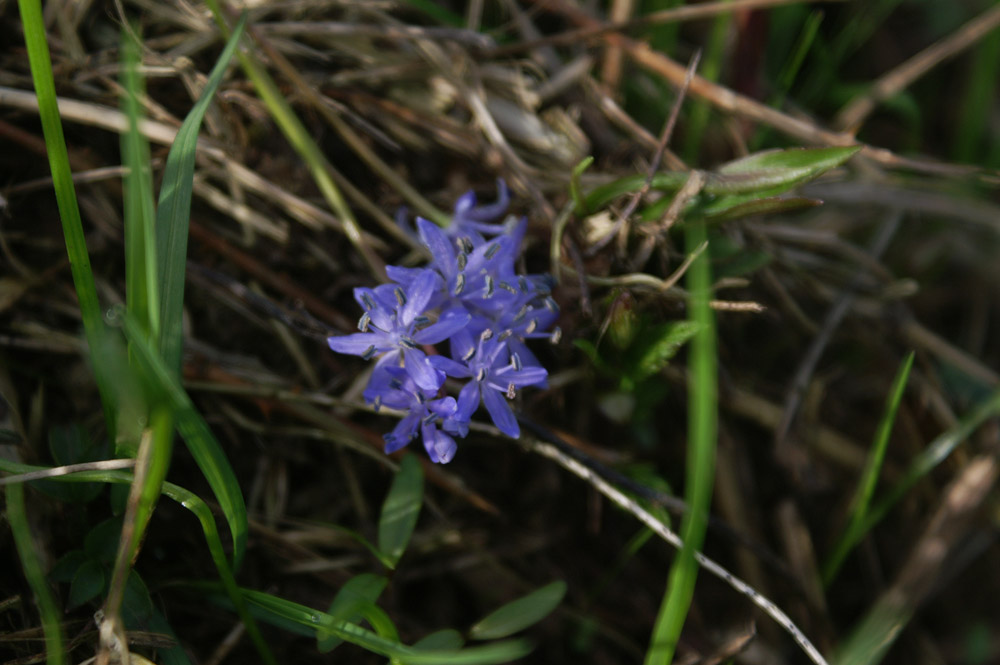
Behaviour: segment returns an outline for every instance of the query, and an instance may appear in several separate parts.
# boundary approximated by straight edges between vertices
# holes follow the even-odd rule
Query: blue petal
[[[510,200],[509,190],[505,181],[501,178],[497,178],[498,199],[495,203],[484,205],[468,210],[466,217],[472,220],[480,222],[495,220],[504,214],[509,206]],[[472,199],[474,206],[475,200],[474,195]]]
[[[347,335],[327,338],[329,347],[334,351],[338,353],[363,356],[373,348],[378,351],[380,346],[384,346],[384,336],[374,333],[355,333]]]
[[[518,438],[520,433],[517,421],[512,411],[505,398],[498,392],[489,388],[482,389],[482,399],[494,423],[500,431],[513,438]]]
[[[459,378],[467,378],[472,376],[472,372],[465,364],[457,362],[445,356],[435,355],[428,358],[433,367],[443,372],[448,376]]]
[[[449,239],[437,225],[419,216],[416,221],[419,234],[423,243],[431,252],[433,259],[433,263],[447,280],[457,272],[457,266],[454,247]]]
[[[386,270],[387,276],[393,281],[404,286],[408,286],[416,277],[420,273],[425,269],[418,268],[410,268],[401,266],[387,265]]]
[[[457,332],[465,328],[471,319],[470,314],[461,307],[449,309],[442,314],[437,322],[414,333],[413,339],[420,344],[435,344],[451,337]]]
[[[383,436],[386,441],[385,453],[390,454],[406,446],[415,435],[420,423],[420,413],[411,412],[404,417],[397,425],[390,434]]]
[[[434,424],[424,424],[421,429],[424,441],[424,445],[431,460],[436,463],[447,463],[454,457],[457,447],[453,439],[446,434],[438,430]]]
[[[464,386],[460,392],[457,402],[457,408],[454,419],[460,422],[468,422],[473,414],[479,406],[480,398],[480,388],[479,383],[475,381],[471,381]]]
[[[394,306],[390,303],[387,308],[383,295],[376,290],[364,287],[359,287],[354,289],[354,295],[355,299],[370,316],[372,322],[378,329],[386,331],[393,327],[392,311]]]
[[[404,367],[407,373],[420,388],[429,391],[438,391],[444,380],[444,374],[433,367],[424,353],[419,349],[403,349]]]
[[[470,353],[475,350],[475,340],[474,333],[478,338],[478,334],[482,331],[466,327],[452,335],[450,339],[451,355],[453,359],[464,361],[470,357]]]
[[[444,432],[438,431],[435,442],[434,447],[438,457],[438,463],[445,464],[449,463],[454,457],[457,450],[457,445],[453,438]]]
[[[423,314],[435,291],[439,284],[439,278],[435,272],[426,269],[421,271],[405,291],[406,301],[400,310],[400,322],[402,326],[408,327],[416,317]]]
[[[501,389],[506,390],[506,384],[513,383],[515,387],[520,387],[539,384],[545,382],[547,377],[547,371],[541,367],[524,367],[519,371],[512,371],[495,374],[497,382],[504,384]]]

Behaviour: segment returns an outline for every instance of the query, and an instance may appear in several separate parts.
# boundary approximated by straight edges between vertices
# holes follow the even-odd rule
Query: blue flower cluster
[[[377,409],[383,406],[403,411],[406,415],[386,438],[385,453],[393,453],[420,435],[432,462],[448,463],[456,453],[455,437],[466,437],[471,417],[482,402],[498,429],[516,439],[521,431],[508,402],[522,386],[545,385],[547,372],[526,345],[528,338],[558,338],[558,327],[550,332],[558,316],[548,276],[516,274],[515,264],[528,221],[524,218],[495,223],[506,212],[510,194],[501,180],[497,203],[479,206],[471,190],[456,202],[452,224],[444,229],[418,216],[416,223],[419,238],[433,259],[423,268],[387,267],[392,283],[354,290],[355,299],[364,310],[356,333],[327,339],[332,351],[378,359],[363,398]],[[447,377],[466,382],[455,397],[445,395],[443,388]],[[432,346],[448,340],[450,355],[437,354]]]

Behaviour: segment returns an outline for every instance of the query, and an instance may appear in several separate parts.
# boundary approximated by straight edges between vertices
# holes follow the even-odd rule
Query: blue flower
[[[477,206],[477,197],[471,190],[459,198],[455,205],[452,223],[447,230],[448,234],[457,237],[465,236],[476,238],[481,234],[496,235],[504,232],[502,225],[491,223],[503,216],[506,212],[510,202],[509,190],[503,178],[497,180],[498,200],[492,204]]]
[[[404,447],[420,433],[429,456],[435,463],[447,463],[452,459],[457,449],[454,439],[447,433],[438,429],[438,425],[455,432],[459,428],[454,418],[458,406],[454,397],[435,398],[434,392],[421,389],[407,372],[397,367],[378,365],[364,394],[366,400],[374,404],[378,411],[382,406],[407,412],[391,432],[385,435],[385,454],[390,454]],[[441,382],[444,376],[439,371]]]
[[[332,351],[360,356],[369,359],[378,354],[386,353],[379,363],[400,363],[420,388],[436,391],[442,383],[419,345],[439,343],[467,325],[470,318],[467,312],[455,308],[443,312],[436,323],[431,323],[424,313],[439,284],[439,278],[433,271],[423,270],[406,286],[389,284],[380,286],[375,289],[359,288],[355,290],[355,297],[365,310],[358,325],[361,332],[327,339]]]
[[[467,423],[482,401],[497,428],[509,436],[517,439],[520,433],[518,422],[506,400],[515,398],[517,388],[544,383],[548,372],[540,366],[524,366],[518,353],[510,353],[506,340],[501,340],[502,335],[495,335],[488,331],[481,334],[476,344],[463,332],[452,338],[454,351],[460,354],[462,362],[440,357],[434,358],[434,365],[452,377],[472,379],[461,389],[457,402],[457,409],[452,419],[459,424]]]
[[[550,295],[551,281],[547,276],[518,274],[516,266],[527,225],[526,218],[511,218],[503,223],[493,223],[506,213],[510,192],[500,179],[496,203],[479,206],[473,191],[461,197],[455,206],[452,224],[443,229],[424,219],[416,218],[417,235],[432,257],[428,266],[417,268],[387,266],[387,274],[394,283],[354,290],[355,298],[364,310],[358,325],[360,332],[327,339],[333,351],[378,359],[363,397],[377,409],[385,407],[403,412],[403,417],[385,437],[385,453],[395,452],[419,436],[433,462],[450,462],[456,451],[455,437],[466,437],[472,416],[482,403],[498,429],[516,439],[520,433],[518,422],[508,402],[521,387],[546,384],[548,373],[526,345],[528,339],[546,337],[557,339],[559,332],[548,332],[558,317],[558,308]],[[455,397],[444,395],[446,376],[466,382]],[[434,354],[428,347],[448,340],[451,357]]]

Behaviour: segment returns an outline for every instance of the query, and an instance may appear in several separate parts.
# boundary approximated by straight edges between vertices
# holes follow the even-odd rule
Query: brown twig
[[[996,4],[964,25],[947,37],[933,44],[878,78],[864,94],[852,100],[838,113],[833,126],[853,134],[857,132],[869,114],[873,112],[880,103],[902,91],[933,68],[971,46],[1000,26],[1000,4]]]

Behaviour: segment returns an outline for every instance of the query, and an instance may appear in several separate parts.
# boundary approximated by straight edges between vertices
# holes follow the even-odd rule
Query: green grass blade
[[[899,406],[901,402],[913,363],[915,355],[912,351],[905,359],[896,376],[889,393],[884,414],[878,426],[873,444],[851,505],[849,521],[822,571],[823,584],[827,587],[832,582],[847,555],[860,540],[863,534],[861,530],[875,489]]]
[[[182,356],[183,336],[181,325],[186,269],[187,246],[196,149],[200,125],[215,92],[236,49],[246,23],[244,14],[235,27],[206,84],[201,96],[184,121],[176,136],[165,165],[156,220],[157,267],[159,272],[160,304],[160,330],[159,347],[166,365],[175,375],[179,375]]]
[[[418,649],[380,636],[356,624],[340,620],[326,613],[262,592],[243,588],[242,592],[248,604],[257,610],[260,619],[282,623],[288,622],[314,631],[322,629],[369,651],[413,665],[484,665],[507,662],[523,656],[531,650],[524,641],[512,640],[458,650],[428,650]],[[196,588],[211,588],[206,585],[196,585]]]
[[[50,56],[46,40],[45,27],[39,0],[19,0],[19,8],[44,137],[73,280],[80,305],[85,334],[109,432],[115,433],[115,413],[110,378],[104,370],[99,351],[102,346],[101,339],[106,333],[90,263],[79,209],[72,180],[68,154],[57,103]]]
[[[122,163],[127,170],[124,180],[124,234],[126,257],[126,305],[132,316],[146,327],[150,336],[155,339],[159,337],[159,296],[155,244],[155,212],[149,144],[137,128],[143,116],[140,100],[144,93],[143,79],[139,71],[140,59],[140,46],[133,37],[133,32],[123,29],[121,38],[122,50],[122,70],[121,81],[124,92],[121,107],[128,120],[128,128],[121,138]]]
[[[978,427],[991,418],[1000,416],[1000,390],[997,390],[977,405],[954,426],[934,439],[921,454],[915,458],[902,477],[884,497],[874,504],[859,528],[862,535],[878,524],[903,496],[920,480],[951,454],[954,449],[971,435]]]
[[[258,94],[267,107],[272,117],[292,147],[301,156],[321,193],[328,204],[341,220],[348,239],[370,267],[377,273],[384,273],[384,266],[381,260],[375,256],[363,241],[360,227],[332,177],[330,165],[323,153],[266,70],[251,54],[240,52],[238,56],[245,73],[252,82]],[[230,30],[217,0],[207,0],[206,4],[209,8],[217,25],[225,35]],[[444,220],[432,215],[431,220],[443,225]]]
[[[688,432],[689,436],[685,499],[689,509],[683,518],[680,535],[684,545],[671,566],[665,598],[658,614],[645,660],[646,665],[657,665],[671,661],[692,600],[698,568],[695,553],[701,549],[707,527],[710,504],[714,483],[717,436],[717,367],[715,321],[710,305],[711,291],[711,268],[707,252],[702,252],[689,268],[686,276],[691,296],[689,302],[690,318],[698,328],[690,343],[689,417]],[[707,233],[704,223],[685,224],[687,253],[695,252],[706,241]]]
[[[115,319],[120,321],[127,338],[132,345],[137,360],[153,387],[167,399],[172,407],[177,428],[217,499],[229,526],[233,542],[233,569],[238,570],[245,552],[248,527],[248,520],[243,496],[234,472],[220,445],[180,384],[177,378],[155,352],[143,335],[140,325],[125,311],[119,308],[114,311]]]
[[[959,106],[960,115],[955,124],[955,138],[952,154],[957,161],[972,163],[987,156],[986,151],[989,145],[990,134],[988,130],[990,113],[996,109],[997,90],[1000,79],[1000,32],[995,30],[993,34],[983,39],[982,43],[975,49],[974,58]],[[998,166],[986,163],[982,166]],[[994,140],[999,146],[1000,141]]]
[[[382,555],[382,562],[394,569],[405,550],[418,520],[423,498],[423,475],[420,463],[414,454],[406,454],[401,461],[399,469],[394,479],[389,492],[383,504],[379,522],[378,537],[378,547]]]
[[[249,612],[249,610],[227,560],[211,509],[198,496],[184,488],[165,481],[162,493],[178,503],[194,514],[200,522],[211,557],[217,569],[223,587],[230,601],[235,608],[263,661],[269,665],[278,665]],[[52,478],[58,482],[101,482],[115,484],[131,484],[134,476],[128,471],[88,471]],[[0,470],[14,474],[22,474],[46,470],[48,467],[23,464],[0,458]],[[23,486],[16,483],[10,486]]]
[[[5,512],[26,579],[35,596],[40,613],[45,640],[47,665],[61,665],[65,662],[64,643],[60,621],[61,616],[41,565],[41,560],[30,531],[25,511],[24,494],[24,486],[20,482],[6,486],[6,508]]]

